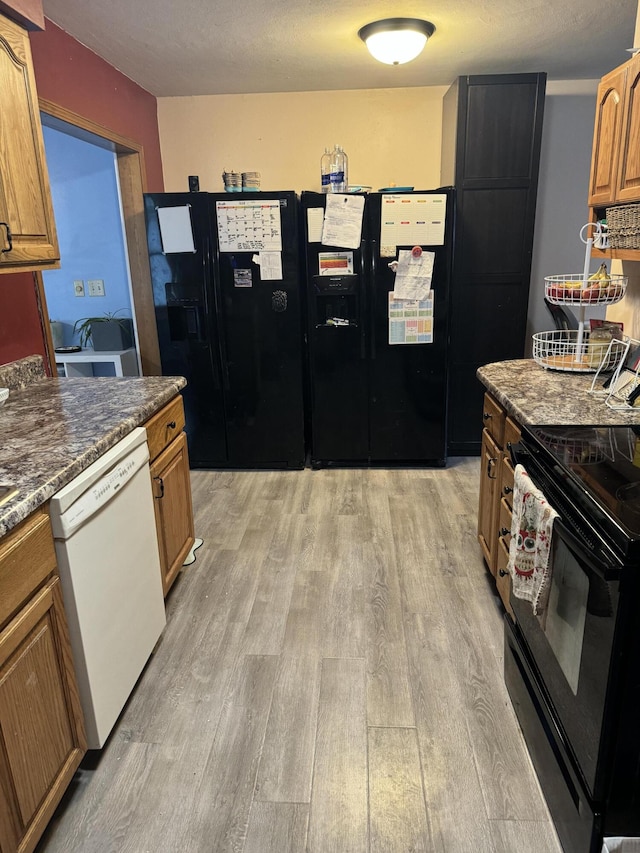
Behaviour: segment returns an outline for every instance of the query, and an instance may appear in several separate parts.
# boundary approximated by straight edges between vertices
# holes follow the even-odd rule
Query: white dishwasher
[[[166,623],[145,428],[136,428],[53,497],[49,505],[60,576],[89,748],[98,749],[103,746],[145,665]]]

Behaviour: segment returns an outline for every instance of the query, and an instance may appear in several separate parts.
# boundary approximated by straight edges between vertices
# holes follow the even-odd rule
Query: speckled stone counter
[[[640,424],[640,408],[623,411],[612,410],[605,403],[606,395],[590,393],[594,375],[590,373],[565,372],[548,370],[540,366],[532,358],[492,363],[478,369],[477,376],[487,389],[519,423],[538,426],[560,425],[605,426]],[[598,390],[602,385],[602,381],[598,381]]]
[[[14,485],[20,491],[14,498],[0,506],[0,537],[46,501],[133,429],[140,425],[178,393],[187,383],[182,377],[101,378],[39,378],[30,374],[30,381],[22,387],[14,387],[7,401],[0,409],[0,484]]]
[[[13,362],[0,365],[0,388],[8,388],[12,390],[23,388],[35,381],[46,377],[42,355],[33,355]]]

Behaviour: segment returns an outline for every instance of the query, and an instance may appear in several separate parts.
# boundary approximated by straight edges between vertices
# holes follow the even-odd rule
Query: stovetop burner
[[[605,427],[573,427],[541,426],[526,428],[568,475],[563,484],[580,502],[588,518],[589,512],[589,500],[594,501],[614,523],[632,540],[640,539],[640,427],[631,426]]]

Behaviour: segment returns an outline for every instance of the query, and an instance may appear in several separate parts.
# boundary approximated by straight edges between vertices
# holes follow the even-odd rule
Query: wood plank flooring
[[[479,459],[452,459],[447,469],[192,472],[196,534],[205,541],[168,596],[168,625],[105,749],[88,755],[38,847],[38,853],[340,853],[560,853],[560,848],[504,686],[502,672],[502,613],[475,539]]]

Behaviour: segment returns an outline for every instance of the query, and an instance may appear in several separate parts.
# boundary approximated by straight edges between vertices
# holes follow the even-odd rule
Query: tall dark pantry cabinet
[[[447,447],[449,455],[470,455],[480,453],[483,387],[476,377],[477,368],[486,363],[524,357],[526,341],[526,328],[546,73],[522,74],[459,77],[444,96],[443,109],[441,184],[456,187],[457,213],[452,285]]]

